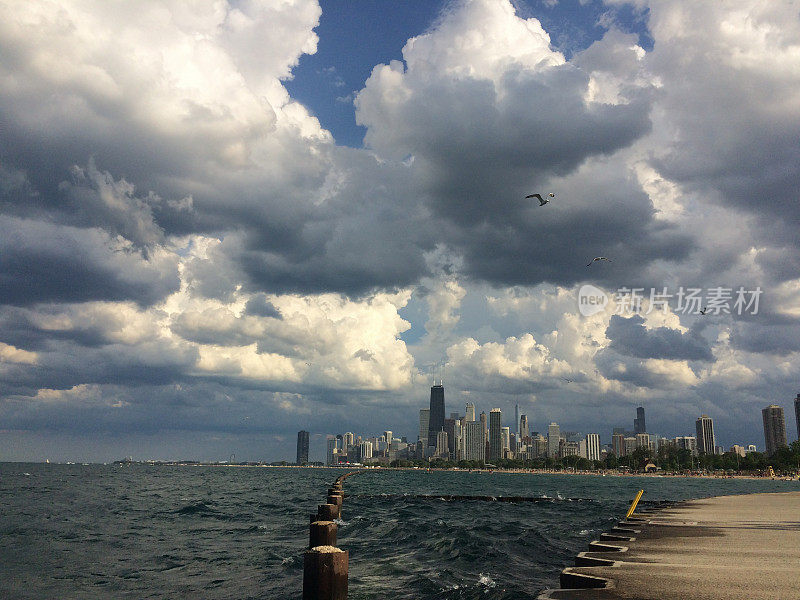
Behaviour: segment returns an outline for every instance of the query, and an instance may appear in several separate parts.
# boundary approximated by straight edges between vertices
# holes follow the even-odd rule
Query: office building
[[[434,457],[438,458],[449,459],[450,455],[448,445],[448,435],[446,431],[442,430],[436,434],[436,441]]]
[[[329,434],[326,439],[326,464],[329,466],[337,464],[337,438]]]
[[[794,401],[794,405],[796,421],[796,432],[799,440],[800,438],[800,393],[798,393],[796,398]]]
[[[692,436],[679,436],[674,439],[675,446],[680,449],[689,450],[693,456],[696,456],[698,452],[697,449],[697,441],[696,437]]]
[[[506,457],[505,452],[511,450],[511,433],[509,427],[501,427],[501,435],[503,451],[502,457]]]
[[[696,432],[697,448],[698,452],[702,454],[713,455],[715,452],[715,439],[713,427],[713,420],[706,415],[701,415],[696,421]]]
[[[520,422],[519,405],[515,403],[515,420],[514,422],[515,432],[518,436],[520,432],[519,428],[520,424]]]
[[[431,387],[430,400],[430,411],[428,435],[428,445],[436,445],[437,441],[437,433],[443,430],[445,418],[445,408],[444,389],[443,385],[435,385]]]
[[[772,455],[781,447],[787,446],[787,442],[784,415],[784,411],[782,407],[773,404],[763,409],[762,413],[766,451],[767,455]]]
[[[369,441],[364,441],[358,445],[359,451],[359,460],[362,462],[373,457],[373,444]]]
[[[419,414],[419,431],[418,440],[423,446],[427,446],[427,442],[429,429],[429,421],[430,409],[420,409]]]
[[[621,433],[614,432],[612,436],[612,450],[614,454],[618,457],[625,456],[625,444],[624,442],[625,436]]]
[[[534,458],[542,458],[547,456],[548,444],[548,440],[542,434],[534,433],[532,437],[531,451]]]
[[[650,438],[649,434],[643,433],[639,433],[635,435],[636,441],[636,447],[641,448],[650,449]]]
[[[341,447],[345,453],[349,451],[349,449],[353,447],[355,443],[355,437],[354,433],[350,432],[346,432],[343,437],[343,443]]]
[[[552,421],[548,427],[547,444],[548,442],[547,456],[554,459],[559,457],[560,428],[558,424]]]
[[[520,416],[519,429],[519,437],[524,440],[526,438],[530,437],[530,433],[528,421],[526,413]]]
[[[738,455],[738,456],[742,457],[746,456],[746,452],[744,447],[740,445],[736,444],[735,444],[730,447],[730,452],[731,452]]]
[[[590,460],[600,460],[600,441],[599,434],[588,434],[586,438],[586,457]]]
[[[468,422],[472,422],[476,420],[475,405],[472,403],[466,403],[465,410],[465,420]]]
[[[493,463],[503,458],[502,421],[502,416],[500,408],[495,408],[490,411],[489,418],[489,461]]]
[[[644,408],[640,406],[636,410],[637,416],[634,420],[634,432],[636,435],[646,433],[645,414]]]
[[[485,462],[485,442],[483,425],[479,422],[473,421],[467,421],[464,425],[464,438],[463,459],[469,461],[474,461]]]
[[[384,431],[384,436],[387,447],[391,447],[391,445],[393,437],[393,432],[391,431]]]
[[[448,437],[448,451],[452,457],[455,457],[456,445],[456,424],[459,423],[457,420],[451,418],[449,419],[445,419],[444,424],[443,430],[447,433]]]
[[[296,464],[303,465],[308,463],[309,449],[309,431],[299,431],[297,435],[297,457]]]

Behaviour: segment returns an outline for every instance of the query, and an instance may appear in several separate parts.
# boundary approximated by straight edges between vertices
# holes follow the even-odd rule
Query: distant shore
[[[483,468],[466,469],[458,468],[425,468],[358,465],[342,465],[332,466],[310,465],[285,465],[246,463],[182,462],[134,462],[129,464],[144,464],[174,466],[250,467],[275,468],[358,470],[373,471],[449,472],[497,474],[532,475],[582,475],[600,477],[633,477],[666,478],[725,479],[764,480],[779,480],[796,481],[799,477],[777,476],[773,477],[751,474],[691,473],[674,473],[670,472],[638,473],[611,471],[589,471],[534,469],[517,469]]]

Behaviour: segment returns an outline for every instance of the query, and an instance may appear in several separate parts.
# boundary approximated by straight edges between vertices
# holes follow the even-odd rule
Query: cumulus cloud
[[[614,416],[642,397],[658,401],[661,414],[675,422],[693,407],[729,412],[728,427],[747,417],[749,404],[792,391],[800,372],[797,343],[800,249],[797,231],[798,146],[797,17],[790,2],[699,5],[682,0],[639,4],[655,44],[650,51],[615,25],[613,10],[602,18],[603,38],[565,57],[539,21],[507,0],[466,0],[450,3],[437,21],[404,44],[402,59],[376,65],[354,100],[355,120],[366,128],[365,149],[343,148],[283,86],[303,54],[317,51],[318,2],[212,2],[188,9],[164,1],[128,7],[41,1],[0,7],[0,379],[0,416],[13,427],[76,430],[81,420],[110,430],[170,428],[243,432],[260,416],[262,432],[359,425],[341,406],[369,406],[369,425],[414,421],[413,404],[424,405],[429,364],[446,362],[448,388],[535,402],[539,417],[586,422],[579,407],[592,404]],[[602,287],[763,286],[759,315],[719,315],[706,319],[669,312],[622,318],[606,311],[586,318],[577,311],[577,288],[586,281]],[[554,191],[557,197],[545,208],[523,200],[528,193]],[[598,254],[614,262],[585,267]]]
[[[686,333],[667,327],[661,327],[649,329],[645,326],[645,319],[637,315],[628,318],[624,318],[618,315],[613,315],[610,320],[606,335],[611,341],[610,348],[618,353],[640,358],[666,359],[677,360],[702,360],[709,361],[713,359],[709,344],[703,337],[693,332]]]

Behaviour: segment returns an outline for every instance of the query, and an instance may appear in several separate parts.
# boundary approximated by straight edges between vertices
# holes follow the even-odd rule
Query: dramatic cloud
[[[634,357],[644,358],[680,360],[713,360],[710,347],[705,339],[695,333],[689,332],[685,333],[668,327],[660,327],[648,330],[645,325],[645,320],[640,316],[625,318],[615,314],[611,319],[605,335],[611,340],[610,348],[618,353]]]
[[[520,403],[532,418],[579,429],[627,424],[633,404],[647,402],[648,418],[663,434],[691,433],[693,412],[712,412],[724,442],[756,442],[760,406],[794,396],[800,372],[800,246],[797,193],[800,188],[800,18],[792,1],[703,3],[680,0],[631,2],[642,22],[633,29],[615,21],[617,0],[606,0],[597,30],[553,43],[533,7],[506,0],[449,1],[438,19],[406,41],[395,61],[369,63],[351,109],[365,132],[364,148],[341,148],[309,109],[290,96],[284,84],[316,48],[321,9],[316,0],[209,2],[187,8],[159,0],[135,5],[37,0],[0,6],[0,419],[15,445],[45,448],[52,438],[76,448],[75,436],[98,430],[115,437],[164,434],[164,448],[229,448],[237,440],[283,459],[294,432],[380,431],[389,427],[411,437],[432,376],[446,380],[449,407],[473,400],[483,409]],[[588,282],[613,295],[615,289],[743,288],[762,291],[758,307],[700,314],[679,310],[674,295],[663,312],[644,302],[641,314],[624,314],[614,302],[587,318],[579,313],[578,289]],[[534,192],[556,194],[545,207],[524,198]],[[601,254],[612,261],[585,265]]]

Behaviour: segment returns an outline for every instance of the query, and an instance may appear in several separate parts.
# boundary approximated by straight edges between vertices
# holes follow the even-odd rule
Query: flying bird
[[[702,309],[698,312],[702,315],[706,315],[706,312],[708,307],[706,307]]]
[[[556,194],[552,193],[547,194],[548,198],[542,198],[541,194],[537,193],[526,196],[526,199],[531,198],[536,198],[540,201],[540,206],[544,206],[545,204],[549,202],[549,198],[554,198]]]
[[[592,263],[604,260],[609,262],[613,262],[609,258],[601,256],[599,256],[594,258],[585,266],[589,267]]]
[[[562,379],[568,383],[571,383],[575,380],[564,377]]]

